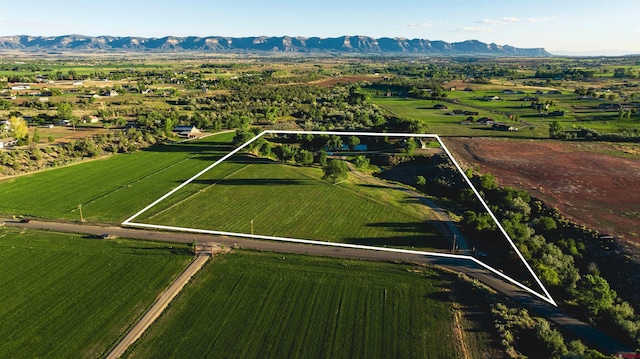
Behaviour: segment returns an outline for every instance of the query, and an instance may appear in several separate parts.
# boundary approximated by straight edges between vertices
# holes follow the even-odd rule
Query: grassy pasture
[[[320,168],[299,167],[241,155],[237,155],[217,166],[135,220],[139,222],[242,233],[251,233],[251,221],[253,221],[255,234],[336,242],[441,249],[448,249],[449,243],[436,233],[434,225],[435,216],[431,210],[404,192],[366,183],[351,175],[348,180],[335,185],[321,179],[322,173]]]
[[[130,358],[183,358],[188,357],[211,358],[458,358],[457,343],[453,334],[452,306],[442,288],[444,283],[439,274],[428,269],[400,265],[242,251],[218,257],[205,266],[172,304],[168,310],[123,357]]]
[[[468,117],[463,115],[445,115],[455,109],[478,112],[479,116],[473,116],[477,119],[484,116],[492,118],[497,121],[509,123],[519,127],[518,123],[512,123],[503,112],[519,114],[532,112],[530,108],[522,109],[519,102],[512,102],[504,103],[476,100],[466,100],[468,103],[462,101],[458,104],[453,104],[443,101],[424,100],[392,97],[372,97],[373,101],[391,113],[399,116],[423,121],[429,125],[428,132],[446,136],[490,136],[536,138],[545,138],[549,136],[547,125],[524,128],[517,132],[499,131],[492,130],[491,126],[475,125],[461,125],[460,122]],[[434,109],[433,106],[438,103],[446,105],[449,110],[442,110]],[[510,106],[515,108],[504,108]],[[531,123],[536,123],[527,119]]]
[[[106,241],[79,237],[76,235],[0,228],[0,289],[0,323],[0,334],[2,341],[0,348],[0,358],[69,358],[102,357],[151,305],[156,298],[185,267],[192,257],[186,245],[172,245],[119,239]]]
[[[606,133],[619,133],[637,128],[637,121],[635,117],[630,120],[618,120],[618,111],[610,110],[599,110],[598,106],[609,101],[577,99],[574,93],[558,95],[551,95],[547,94],[535,95],[532,91],[524,90],[525,94],[504,94],[500,91],[482,91],[469,92],[461,91],[447,92],[447,100],[424,100],[407,98],[372,96],[373,101],[392,114],[403,117],[419,120],[429,124],[429,133],[435,133],[445,136],[486,136],[536,138],[549,138],[548,124],[556,120],[560,121],[566,129],[585,127]],[[475,118],[486,116],[498,121],[508,123],[520,129],[516,132],[493,131],[490,126],[473,125],[460,125],[460,121],[464,120],[467,116],[461,115],[446,115],[453,110],[474,111],[479,113]],[[527,95],[536,96],[543,101],[551,100],[555,103],[549,111],[565,111],[565,116],[559,117],[541,117],[538,112],[529,106],[532,101],[519,101]],[[513,122],[508,119],[508,114],[518,115],[519,119],[534,126],[524,126],[519,121]],[[501,100],[491,101],[480,100],[485,96],[498,96]],[[437,104],[445,104],[449,110],[439,110],[432,107]],[[456,101],[452,103],[447,101]]]
[[[8,179],[0,181],[0,213],[7,215],[26,215],[35,217],[74,220],[80,220],[78,205],[82,203],[82,209],[85,220],[100,222],[120,222],[193,175],[232,149],[229,141],[234,135],[230,133],[211,136],[196,142],[167,145],[157,145],[134,154],[115,155],[107,158]]]

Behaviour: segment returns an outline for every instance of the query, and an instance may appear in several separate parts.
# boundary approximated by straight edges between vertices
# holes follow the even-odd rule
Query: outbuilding
[[[192,126],[178,126],[173,129],[173,131],[178,137],[187,138],[194,138],[198,136],[198,135],[201,131],[195,126],[191,125]]]

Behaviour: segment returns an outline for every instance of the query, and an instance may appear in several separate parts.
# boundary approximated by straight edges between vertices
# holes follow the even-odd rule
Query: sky
[[[154,37],[175,36],[272,36],[337,37],[345,35],[416,38],[454,42],[472,40],[526,48],[543,48],[555,55],[607,55],[640,54],[640,0],[494,0],[315,0],[99,0],[0,0],[0,36],[20,35],[55,36],[69,34]]]

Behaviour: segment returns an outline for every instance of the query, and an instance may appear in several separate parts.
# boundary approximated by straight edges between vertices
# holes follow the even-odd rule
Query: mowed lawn
[[[0,358],[92,358],[102,357],[150,307],[158,296],[179,274],[193,257],[186,246],[117,239],[107,241],[94,239],[82,238],[77,235],[0,228],[0,304]]]
[[[457,345],[453,332],[451,305],[441,287],[444,283],[437,273],[425,268],[415,268],[404,265],[243,251],[217,257],[210,261],[174,301],[168,310],[123,357],[130,358],[411,358],[458,358]]]
[[[80,220],[79,204],[81,205],[84,219],[95,222],[119,223],[233,149],[230,143],[233,133],[228,133],[211,136],[194,142],[166,145],[160,144],[133,154],[120,154],[102,159],[3,180],[0,178],[0,213],[6,215],[22,215],[53,219]]]
[[[322,180],[322,170],[318,167],[303,167],[278,163],[269,160],[249,158],[245,155],[237,155],[217,166],[158,205],[133,221],[137,222],[249,234],[253,220],[253,234],[293,238],[399,247],[436,248],[449,248],[449,243],[438,234],[434,226],[434,214],[430,208],[420,203],[405,192],[363,182],[351,174],[349,180],[335,184]]]

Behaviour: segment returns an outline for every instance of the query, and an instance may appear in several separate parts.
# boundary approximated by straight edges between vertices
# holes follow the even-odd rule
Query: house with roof
[[[477,124],[482,125],[492,125],[496,122],[491,118],[487,117],[481,117],[477,122]]]
[[[176,126],[173,130],[172,132],[176,134],[178,137],[185,138],[194,138],[198,136],[201,132],[196,126],[190,125],[188,126]]]

